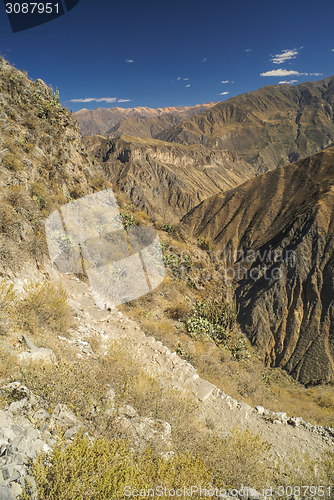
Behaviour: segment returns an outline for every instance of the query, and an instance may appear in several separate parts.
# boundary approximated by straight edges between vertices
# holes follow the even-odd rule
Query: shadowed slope
[[[266,362],[272,366],[281,366],[303,383],[310,384],[334,381],[334,279],[334,147],[306,159],[250,180],[237,188],[204,201],[182,219],[183,225],[197,236],[205,236],[213,241],[217,249],[227,248],[226,259],[233,266],[228,275],[235,273],[237,290],[236,295],[240,307],[239,320],[246,334],[258,348]],[[224,252],[219,255],[224,258]]]

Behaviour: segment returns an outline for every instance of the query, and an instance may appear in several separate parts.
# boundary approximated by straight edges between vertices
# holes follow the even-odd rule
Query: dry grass
[[[72,321],[70,310],[67,304],[67,294],[63,289],[54,287],[47,282],[39,283],[27,282],[24,286],[23,294],[20,297],[15,291],[13,285],[1,279],[0,284],[0,303],[1,317],[4,323],[2,327],[2,334],[7,335],[14,331],[28,332],[34,334],[52,333],[53,335],[66,332]]]

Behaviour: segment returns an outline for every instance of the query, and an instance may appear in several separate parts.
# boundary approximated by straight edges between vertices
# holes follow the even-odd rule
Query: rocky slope
[[[17,70],[0,58],[0,202],[0,274],[6,276],[22,266],[24,261],[31,260],[39,266],[47,252],[44,229],[44,220],[56,207],[65,203],[71,198],[76,198],[110,185],[101,177],[98,167],[94,167],[82,143],[77,126],[67,110],[60,105],[58,94],[39,79],[35,82],[29,80],[25,74]]]
[[[223,190],[229,189],[254,176],[254,169],[236,156],[225,151],[214,152],[200,145],[188,146],[166,143],[152,139],[143,139],[126,136],[110,140],[96,136],[84,138],[84,142],[91,155],[95,157],[102,166],[107,180],[123,192],[129,195],[135,206],[151,215],[158,215],[166,222],[175,222],[192,208],[204,199]]]
[[[316,82],[308,82],[295,85],[271,85],[230,99],[157,135],[158,139],[186,144],[200,144],[217,149],[226,149],[237,154],[250,163],[260,172],[264,172],[308,156],[321,150],[333,143],[334,137],[334,76]]]
[[[78,121],[82,135],[94,135],[99,134],[113,137],[117,135],[125,134],[143,137],[150,137],[154,134],[181,121],[204,111],[211,107],[217,103],[208,103],[201,105],[190,106],[184,107],[173,107],[159,108],[155,109],[146,107],[124,108],[115,107],[109,108],[97,108],[94,110],[89,110],[84,108],[75,113],[74,116]],[[149,120],[148,124],[145,120]]]
[[[271,445],[275,456],[285,459],[292,456],[296,448],[301,455],[307,452],[312,456],[318,457],[323,451],[332,449],[334,441],[334,432],[331,428],[312,425],[299,417],[289,417],[283,412],[274,413],[260,406],[253,408],[232,398],[209,382],[200,379],[194,368],[177,354],[152,337],[147,337],[137,324],[115,309],[99,310],[94,303],[90,287],[73,276],[60,275],[47,267],[51,281],[62,285],[69,295],[69,304],[78,321],[76,326],[69,329],[66,337],[58,337],[58,343],[65,349],[71,349],[72,357],[86,361],[99,359],[90,345],[96,345],[97,338],[106,348],[111,339],[125,345],[130,358],[139,359],[143,367],[166,389],[172,386],[191,401],[197,402],[192,411],[196,411],[201,422],[211,418],[224,436],[235,425],[242,429],[247,429],[254,433],[261,433],[263,438]],[[4,406],[0,413],[0,443],[1,447],[0,468],[0,496],[5,499],[16,499],[21,493],[26,479],[35,484],[30,474],[29,459],[34,459],[40,451],[50,452],[54,447],[61,430],[69,445],[81,428],[89,438],[92,424],[77,416],[65,404],[50,405],[46,394],[42,397],[20,382],[16,381],[0,386],[0,400]],[[173,453],[173,430],[167,421],[140,416],[134,408],[128,405],[119,406],[114,390],[109,385],[106,389],[105,407],[100,409],[91,404],[94,412],[105,412],[114,416],[113,424],[122,435],[126,436],[136,449],[142,449],[149,445],[161,447],[164,454]],[[42,358],[36,355],[44,348],[37,348],[25,335],[27,351],[42,363]],[[13,282],[18,290],[22,289],[27,275],[23,274]],[[21,361],[24,365],[26,352],[20,352]]]
[[[183,218],[183,227],[197,236],[206,237],[212,241],[216,249],[224,250],[216,254],[230,266],[228,277],[235,277],[237,289],[236,294],[240,309],[239,320],[245,333],[258,348],[267,364],[282,367],[304,384],[314,384],[334,382],[334,305],[333,301],[334,229],[333,221],[334,185],[334,147],[289,166],[283,167],[248,181],[239,187],[206,200]]]

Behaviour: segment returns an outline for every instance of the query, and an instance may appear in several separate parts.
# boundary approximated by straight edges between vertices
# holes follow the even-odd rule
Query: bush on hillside
[[[130,451],[127,443],[122,440],[109,441],[105,439],[96,439],[92,442],[86,437],[79,433],[72,444],[66,446],[65,441],[61,439],[50,456],[43,454],[39,455],[32,466],[32,471],[38,490],[37,500],[87,500],[106,499],[120,500],[124,499],[124,491],[147,490],[161,486],[168,489],[188,488],[195,484],[204,488],[209,488],[211,481],[211,474],[201,459],[192,456],[179,454],[167,460],[163,458],[156,458],[150,449],[139,456]],[[34,498],[31,488],[27,485],[21,499],[26,500]],[[127,486],[131,490],[124,490]]]
[[[58,289],[47,283],[39,283],[35,284],[29,281],[24,287],[24,291],[23,298],[17,304],[17,320],[22,328],[34,333],[43,329],[51,330],[58,333],[66,330],[69,326],[70,312],[67,302],[67,294],[63,288]]]

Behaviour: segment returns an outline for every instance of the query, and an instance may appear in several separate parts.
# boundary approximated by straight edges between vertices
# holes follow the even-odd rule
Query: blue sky
[[[0,5],[0,51],[15,67],[26,70],[32,79],[40,78],[60,91],[60,101],[74,111],[84,107],[90,109],[115,106],[126,107],[146,106],[151,107],[186,106],[213,101],[223,101],[234,96],[266,85],[287,82],[297,83],[325,78],[334,74],[334,1],[316,1],[294,0],[275,2],[268,1],[172,0],[166,2],[146,0],[124,0],[116,2],[109,0],[80,0],[79,4],[64,16],[41,26],[13,34],[3,4]]]

